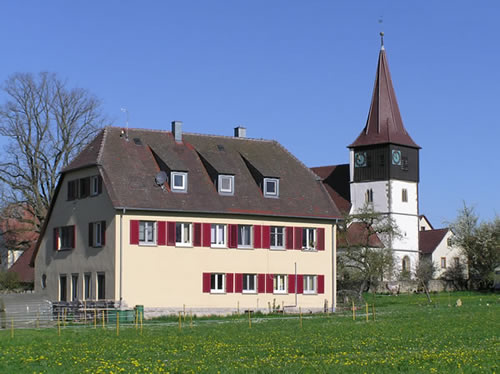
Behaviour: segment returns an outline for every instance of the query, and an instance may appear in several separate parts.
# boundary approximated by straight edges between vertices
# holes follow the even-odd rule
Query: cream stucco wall
[[[59,192],[35,261],[35,292],[53,301],[59,300],[59,276],[65,274],[67,278],[67,290],[68,300],[71,299],[72,291],[71,278],[73,274],[78,274],[78,298],[83,299],[83,285],[85,273],[91,273],[91,298],[96,299],[96,291],[97,273],[104,273],[106,277],[105,282],[105,295],[107,299],[115,299],[115,286],[114,282],[115,274],[115,212],[103,185],[103,192],[99,195],[71,201],[67,201],[67,182],[70,180],[99,174],[98,168],[87,168],[64,175]],[[70,225],[76,225],[76,241],[74,249],[55,251],[53,247],[53,228]],[[106,220],[106,245],[100,248],[93,248],[88,246],[88,228],[89,222],[93,222]],[[41,280],[44,273],[46,277],[46,288],[42,289]]]
[[[238,302],[241,309],[267,308],[268,303],[295,305],[295,294],[253,294],[231,293],[218,294],[204,293],[202,286],[202,273],[294,274],[296,265],[298,274],[325,275],[324,294],[307,295],[301,294],[297,295],[298,306],[305,308],[323,308],[325,300],[332,306],[334,280],[332,276],[334,269],[332,238],[334,227],[331,222],[306,220],[264,219],[223,215],[219,216],[175,215],[152,213],[140,213],[127,212],[123,217],[122,232],[122,290],[120,291],[120,282],[116,282],[116,295],[122,294],[124,303],[130,305],[144,305],[148,307],[179,308],[237,308]],[[130,245],[130,219],[141,220],[258,225],[312,227],[325,228],[325,250],[310,252],[297,250],[247,249],[192,247]],[[119,214],[115,220],[117,239],[117,251],[119,251],[120,219]],[[119,279],[119,260],[116,261],[116,274]]]
[[[441,277],[446,270],[451,266],[452,266],[456,258],[462,264],[466,264],[466,259],[462,255],[459,247],[452,245],[448,246],[448,241],[453,235],[452,231],[449,229],[445,236],[433,252],[432,255],[432,260],[436,268],[436,272],[434,275],[435,279]],[[446,267],[444,268],[441,267],[441,258],[446,258]]]

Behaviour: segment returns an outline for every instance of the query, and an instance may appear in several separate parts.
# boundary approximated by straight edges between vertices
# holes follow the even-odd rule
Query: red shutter
[[[201,230],[202,224],[200,223],[195,223],[193,224],[194,228],[194,232],[193,245],[196,247],[200,247],[201,245]]]
[[[266,274],[266,293],[273,293],[274,286],[273,283],[273,274]]]
[[[317,290],[318,294],[324,294],[324,275],[318,275],[317,278]]]
[[[102,245],[103,247],[106,243],[106,221],[101,221],[101,237]]]
[[[265,293],[266,288],[265,287],[265,274],[258,274],[258,278],[257,287],[258,293]]]
[[[72,226],[73,230],[72,247],[72,248],[76,248],[76,225],[74,225]]]
[[[167,222],[167,245],[170,246],[175,246],[176,240],[176,223],[171,221]]]
[[[261,237],[262,239],[261,232],[261,226],[259,225],[255,225],[253,226],[254,236],[253,240],[254,244],[254,248],[261,248],[262,246],[262,242]]]
[[[203,246],[206,247],[210,247],[211,245],[211,224],[207,223],[203,223]]]
[[[269,249],[270,247],[270,226],[262,226],[262,247],[266,249]]]
[[[299,250],[303,249],[302,248],[302,228],[300,227],[295,227],[294,230],[294,249]]]
[[[229,224],[231,225],[228,225],[229,237],[229,243],[228,247],[231,248],[237,248],[238,238],[238,226],[233,224]]]
[[[294,274],[290,274],[288,277],[288,293],[295,293],[295,276]]]
[[[203,286],[202,287],[204,293],[210,293],[211,285],[211,273],[203,273],[203,277],[202,282]]]
[[[318,228],[316,233],[317,235],[317,244],[316,249],[319,251],[323,251],[325,248],[325,229],[323,228]]]
[[[88,245],[89,247],[93,247],[94,243],[93,240],[93,229],[94,225],[91,221],[88,226]]]
[[[233,288],[234,282],[233,284],[234,274],[232,273],[227,273],[226,276],[226,292],[229,293],[233,293],[233,292],[234,286]]]
[[[157,238],[157,244],[160,245],[166,245],[166,222],[164,221],[158,221],[157,224],[158,233]]]
[[[236,273],[235,276],[235,293],[242,293],[243,281],[243,274],[239,273]]]
[[[301,274],[297,275],[297,291],[295,291],[299,294],[302,294],[303,292],[303,275],[299,275]]]
[[[286,227],[285,230],[286,237],[285,244],[286,249],[292,249],[294,248],[293,243],[293,227]]]
[[[130,223],[130,244],[139,244],[139,221],[137,220],[131,220]]]
[[[53,249],[55,250],[59,250],[59,230],[58,228],[54,228],[53,231]]]

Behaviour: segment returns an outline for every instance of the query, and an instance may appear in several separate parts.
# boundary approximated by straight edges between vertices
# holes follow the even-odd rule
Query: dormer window
[[[230,175],[219,175],[218,178],[218,191],[220,195],[234,195],[234,176]]]
[[[187,192],[187,182],[188,184],[187,172],[171,172],[171,190],[174,192]]]
[[[276,198],[280,197],[279,196],[279,179],[275,178],[264,178],[263,185],[263,192],[265,197]]]

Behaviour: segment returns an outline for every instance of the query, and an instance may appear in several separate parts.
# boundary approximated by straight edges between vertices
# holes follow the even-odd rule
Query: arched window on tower
[[[402,260],[402,272],[406,272],[406,273],[410,272],[411,266],[410,258],[407,256],[405,256]]]
[[[373,190],[371,189],[367,189],[365,193],[365,202],[368,203],[373,203]]]

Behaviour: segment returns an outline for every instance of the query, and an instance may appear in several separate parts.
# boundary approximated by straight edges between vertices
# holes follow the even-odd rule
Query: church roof
[[[412,139],[404,127],[393,86],[386,55],[383,45],[380,51],[374,89],[367,121],[364,129],[354,142],[348,148],[380,144],[396,144],[416,148],[420,148]]]

